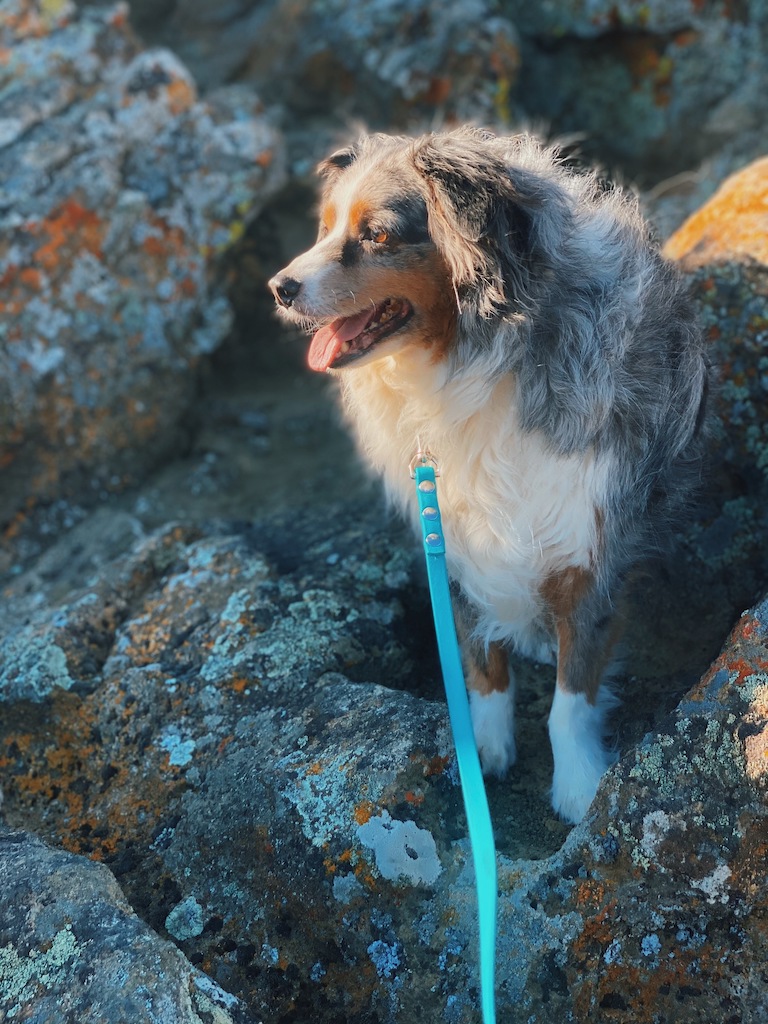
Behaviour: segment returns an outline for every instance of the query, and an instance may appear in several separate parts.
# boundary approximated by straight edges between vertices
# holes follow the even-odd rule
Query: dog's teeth
[[[341,348],[341,352],[342,354],[346,354],[350,350],[350,346],[349,342],[344,342],[342,343]]]

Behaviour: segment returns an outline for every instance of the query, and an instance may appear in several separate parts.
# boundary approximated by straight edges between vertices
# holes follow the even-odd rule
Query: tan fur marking
[[[590,556],[591,565],[596,565],[601,559],[604,553],[605,539],[605,511],[598,505],[594,505],[595,535],[595,544]]]
[[[405,253],[394,262],[385,267],[370,264],[348,269],[339,267],[338,278],[329,277],[328,284],[330,288],[355,296],[355,301],[348,310],[341,305],[339,311],[342,315],[354,313],[365,303],[378,303],[390,298],[405,298],[413,305],[416,315],[409,329],[409,341],[433,349],[433,361],[443,358],[455,335],[457,313],[455,299],[447,269],[438,253],[421,254],[417,260]]]
[[[573,612],[592,584],[595,576],[589,570],[582,567],[574,566],[549,575],[542,585],[541,594],[556,619],[572,616]]]
[[[333,228],[336,222],[337,215],[335,206],[329,203],[323,207],[321,214],[321,222],[326,231],[330,232]]]
[[[493,692],[505,692],[509,685],[509,673],[506,652],[498,643],[490,643],[488,654],[485,666],[480,666],[471,655],[466,655],[467,669],[467,684],[469,689],[478,693],[483,696],[487,696]]]
[[[465,612],[461,602],[453,601],[454,617],[468,689],[485,696],[493,692],[505,692],[509,685],[509,674],[507,653],[503,646],[496,642],[491,642],[485,655],[483,649],[470,641],[470,628],[465,618]]]
[[[351,205],[349,213],[349,229],[352,236],[358,235],[370,216],[371,208],[368,202],[362,198],[354,201]]]
[[[594,582],[594,576],[589,570],[582,567],[569,567],[559,572],[550,574],[541,586],[541,594],[553,618],[558,644],[557,685],[563,689],[570,692],[568,681],[568,671],[573,647],[574,629],[573,618],[575,610]],[[604,663],[597,666],[592,666],[586,696],[589,703],[593,705],[596,699]]]

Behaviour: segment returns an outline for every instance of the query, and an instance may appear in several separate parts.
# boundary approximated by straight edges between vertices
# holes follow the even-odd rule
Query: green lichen
[[[201,935],[204,928],[203,909],[192,895],[183,900],[168,913],[165,922],[165,927],[172,936],[180,942]]]
[[[739,685],[741,696],[752,705],[765,691],[768,686],[768,673],[760,671],[755,671],[744,678]],[[737,673],[732,673],[735,678]]]
[[[305,837],[316,847],[321,847],[335,835],[351,830],[354,801],[361,796],[354,785],[354,767],[364,751],[361,747],[312,764],[307,764],[306,754],[299,752],[288,755],[278,763],[278,768],[291,772],[292,778],[285,791],[286,796],[298,811]],[[377,788],[366,794],[375,800],[379,794]]]
[[[47,636],[36,634],[30,627],[0,643],[0,701],[31,700],[40,702],[55,688],[68,690],[75,683],[69,672],[65,652]]]
[[[67,926],[56,933],[49,948],[44,951],[33,949],[26,956],[20,955],[10,943],[0,950],[0,984],[5,1002],[16,999],[21,1006],[32,1000],[39,988],[65,987],[69,970],[79,958],[80,946],[71,928]]]

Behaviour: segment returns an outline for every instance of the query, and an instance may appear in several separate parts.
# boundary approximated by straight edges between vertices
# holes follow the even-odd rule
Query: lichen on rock
[[[216,258],[239,236],[283,178],[280,142],[253,94],[235,86],[199,101],[191,75],[169,50],[140,51],[128,27],[125,7],[78,13],[72,4],[41,5],[29,0],[9,0],[0,13],[0,97],[2,205],[0,211],[0,458],[6,483],[0,498],[0,521],[5,522],[32,502],[67,494],[94,500],[102,491],[123,488],[177,447],[183,435],[180,418],[193,399],[196,365],[220,344],[231,326],[231,312],[217,279]]]

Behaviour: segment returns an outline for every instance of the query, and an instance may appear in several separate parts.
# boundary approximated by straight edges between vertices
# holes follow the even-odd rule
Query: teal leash
[[[435,467],[426,464],[435,461],[429,452],[420,450],[410,464],[410,472],[416,483],[434,621],[451,725],[453,734],[474,863],[478,903],[482,1024],[495,1024],[495,955],[497,896],[497,878],[496,855],[491,818],[471,720],[470,710],[454,621],[445,554],[446,550],[437,495]]]

